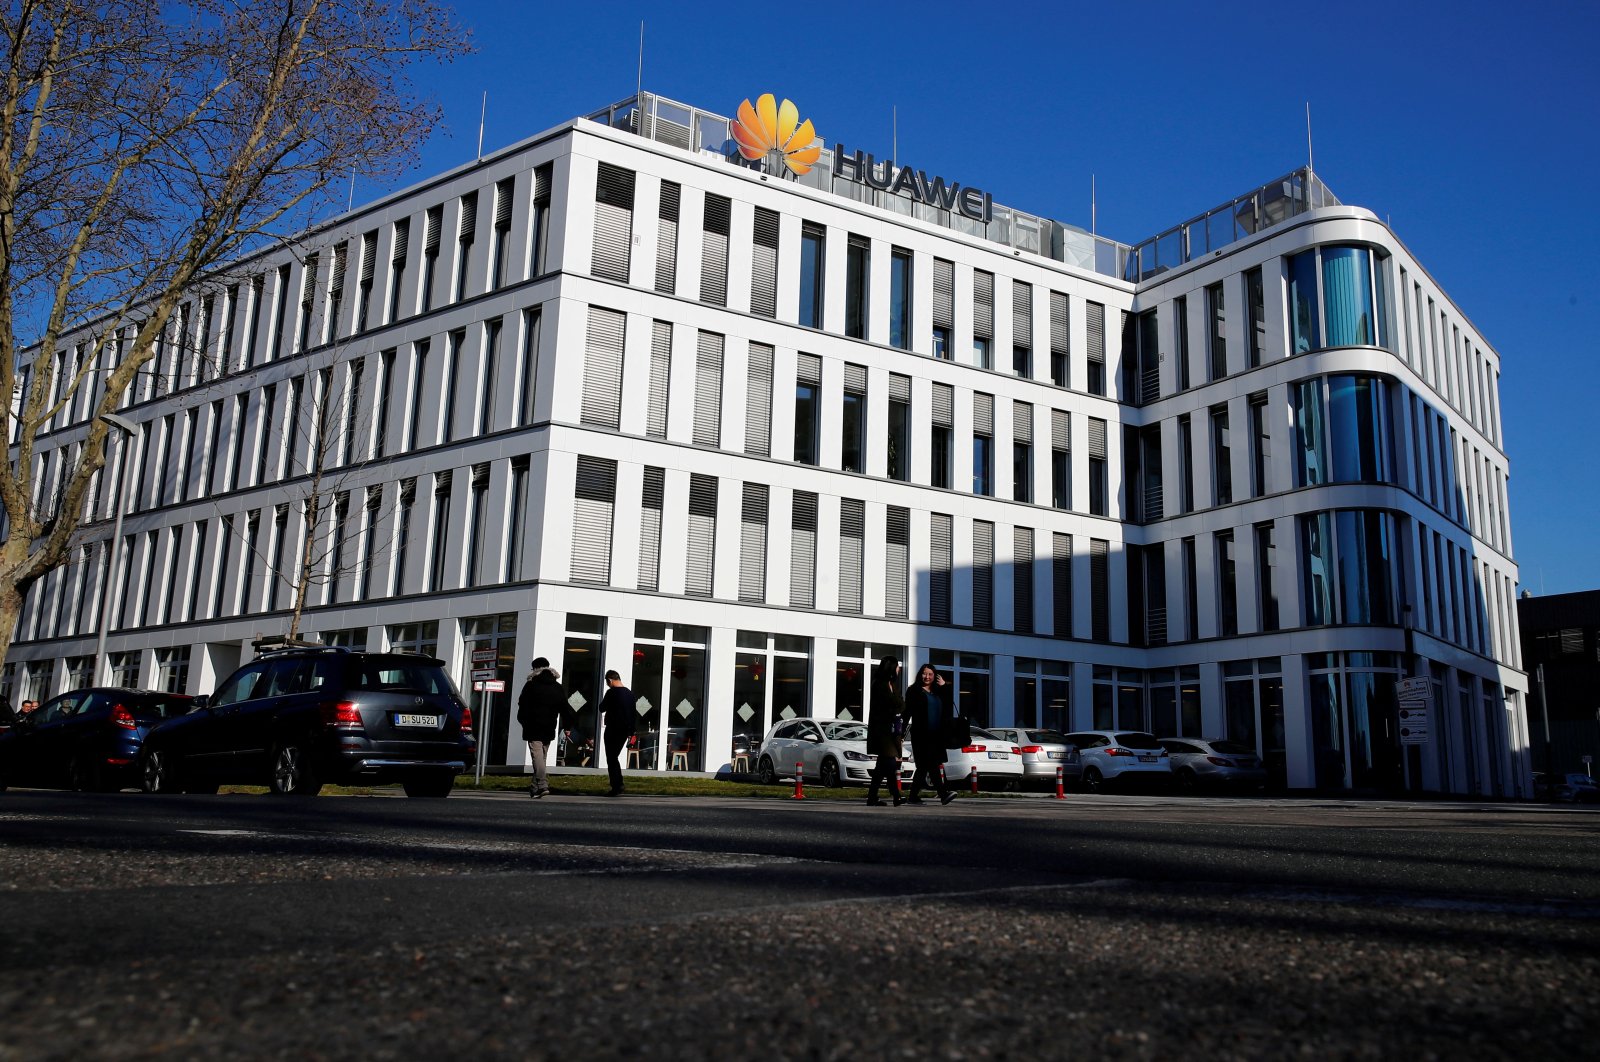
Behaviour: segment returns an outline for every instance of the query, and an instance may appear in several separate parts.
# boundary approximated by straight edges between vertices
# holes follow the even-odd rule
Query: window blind
[[[973,622],[976,627],[990,630],[994,626],[993,607],[994,523],[985,521],[973,521]]]
[[[909,619],[909,510],[901,507],[889,506],[886,515],[886,555],[885,559],[886,577],[885,613],[888,618]]]
[[[1013,303],[1013,328],[1012,341],[1015,346],[1033,348],[1033,301],[1032,286],[1022,281],[1013,279],[1012,283]]]
[[[579,456],[577,466],[571,563],[571,582],[608,584],[615,492],[616,462],[588,456]]]
[[[1033,583],[1034,579],[1034,532],[1031,528],[1015,527],[1013,549],[1013,629],[1020,633],[1034,633]]]
[[[1052,547],[1052,590],[1054,617],[1054,632],[1057,637],[1072,637],[1072,535],[1064,533],[1054,533]]]
[[[774,352],[771,346],[759,343],[751,343],[748,349],[745,453],[757,456],[771,456],[771,417],[773,392]]]
[[[1052,449],[1070,452],[1070,413],[1059,410],[1052,410]]]
[[[841,613],[858,614],[863,612],[864,501],[842,498],[840,518],[841,535],[839,557],[839,594],[838,609]]]
[[[702,268],[700,301],[719,306],[727,306],[728,245],[730,225],[731,203],[728,198],[708,193],[705,197],[702,243]]]
[[[771,318],[776,317],[777,267],[779,248],[779,217],[777,212],[758,207],[754,211],[754,239],[752,269],[751,314]]]
[[[621,383],[626,316],[621,312],[591,305],[589,315],[580,422],[616,429],[620,427]]]
[[[974,392],[973,397],[973,431],[975,435],[992,437],[994,433],[994,396],[989,394]]]
[[[933,425],[944,427],[953,427],[953,385],[934,383],[932,389],[931,416]]]
[[[947,623],[951,621],[952,516],[945,514],[932,513],[930,517],[930,622]]]
[[[994,332],[994,274],[975,269],[974,274],[974,314],[973,333],[975,337],[992,337]]]
[[[631,171],[600,162],[597,176],[595,218],[591,272],[594,276],[626,283],[629,277],[632,218],[636,175]]]
[[[769,488],[766,484],[745,483],[743,487],[739,573],[739,596],[741,601],[760,603],[765,601],[766,555],[769,494]]]
[[[702,331],[698,335],[693,435],[694,443],[715,447],[720,446],[720,420],[722,388],[724,336]]]
[[[644,473],[641,513],[641,544],[638,583],[639,590],[655,591],[659,589],[659,568],[662,515],[664,500],[664,468],[646,466]]]
[[[687,567],[685,593],[692,596],[711,596],[713,592],[714,560],[718,482],[715,476],[692,474],[690,486],[687,537]]]
[[[1086,303],[1087,360],[1092,363],[1104,363],[1106,354],[1104,312],[1104,305],[1092,302]]]
[[[954,329],[954,262],[935,258],[933,262],[933,327]]]
[[[818,498],[815,493],[796,491],[793,496],[792,511],[791,564],[791,582],[790,607],[814,608],[815,604],[816,531]]]
[[[1033,443],[1033,407],[1030,403],[1012,402],[1013,420],[1013,438],[1015,442],[1026,443]]]
[[[661,187],[658,215],[657,252],[655,291],[670,294],[675,292],[676,270],[681,186],[677,183],[663,181]]]
[[[1050,344],[1052,352],[1066,354],[1070,351],[1069,339],[1070,333],[1069,329],[1068,296],[1058,292],[1050,292],[1051,313],[1050,324]]]
[[[664,439],[667,435],[672,335],[672,323],[665,321],[655,320],[652,325],[652,340],[646,424],[646,435]]]

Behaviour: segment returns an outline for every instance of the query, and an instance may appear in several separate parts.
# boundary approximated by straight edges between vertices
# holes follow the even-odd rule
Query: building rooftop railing
[[[791,178],[797,183],[1111,277],[1138,282],[1195,259],[1304,211],[1339,203],[1309,168],[1298,170],[1136,246],[1119,243],[1074,226],[994,203],[992,221],[984,222],[837,176],[832,151],[825,148],[808,174]],[[587,119],[693,152],[706,154],[745,168],[760,168],[743,159],[729,133],[728,117],[645,92],[588,115]]]

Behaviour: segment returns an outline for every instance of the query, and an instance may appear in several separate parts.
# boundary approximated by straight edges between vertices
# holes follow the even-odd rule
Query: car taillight
[[[117,704],[112,707],[110,719],[113,725],[129,729],[137,729],[138,725],[137,721],[125,705]]]
[[[354,702],[326,702],[320,705],[321,718],[324,724],[336,729],[355,730],[363,730],[363,722],[357,706]]]
[[[1025,753],[1032,754],[1039,754],[1042,750],[1042,746],[1036,745],[1028,745],[1013,748],[1014,752],[1020,755]]]
[[[1125,756],[1130,757],[1135,754],[1129,750],[1113,746],[1105,749],[1105,754],[1109,756]]]
[[[986,752],[986,746],[975,744],[962,747],[961,751],[968,754]]]
[[[1220,757],[1208,755],[1206,758],[1208,762],[1214,765],[1222,767],[1233,767],[1234,765],[1231,761]]]
[[[462,734],[470,736],[473,730],[473,717],[470,707],[463,706],[460,727]]]

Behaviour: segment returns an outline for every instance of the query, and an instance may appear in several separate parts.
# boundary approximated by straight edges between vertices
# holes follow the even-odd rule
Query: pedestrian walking
[[[538,657],[531,663],[532,670],[519,695],[517,718],[528,744],[533,772],[529,787],[530,798],[539,799],[550,793],[547,770],[549,747],[553,743],[565,704],[558,673],[550,667],[548,658]]]
[[[604,742],[610,783],[609,796],[620,796],[624,789],[622,759],[629,742],[633,736],[636,717],[636,697],[622,682],[620,674],[614,670],[608,670],[605,676],[607,690],[601,701],[600,710],[604,720]]]
[[[878,806],[883,804],[878,795],[881,782],[887,782],[895,807],[904,803],[900,785],[899,768],[904,730],[904,700],[900,693],[901,664],[896,657],[886,656],[881,660],[873,677],[869,697],[867,740],[868,752],[878,757],[871,774],[867,805]]]
[[[941,770],[946,758],[945,736],[952,716],[951,705],[944,678],[926,662],[918,671],[916,679],[905,696],[905,711],[911,737],[915,767],[909,803],[922,804],[920,793],[927,778],[937,790],[942,804],[949,804],[955,796]]]

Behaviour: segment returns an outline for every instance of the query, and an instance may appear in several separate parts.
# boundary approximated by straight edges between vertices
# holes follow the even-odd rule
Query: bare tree
[[[419,60],[452,58],[465,49],[465,38],[434,0],[107,0],[9,0],[0,24],[7,63],[0,77],[0,397],[0,428],[11,443],[0,491],[7,536],[0,543],[0,657],[7,653],[28,588],[69,558],[90,482],[104,463],[107,428],[98,415],[117,410],[137,376],[151,361],[177,310],[222,263],[269,245],[308,222],[352,170],[378,179],[397,174],[437,123],[437,110],[422,100],[409,77]],[[52,490],[38,490],[32,478],[37,435],[86,388],[94,397],[82,447]],[[24,356],[31,364],[25,391],[17,385]]]

